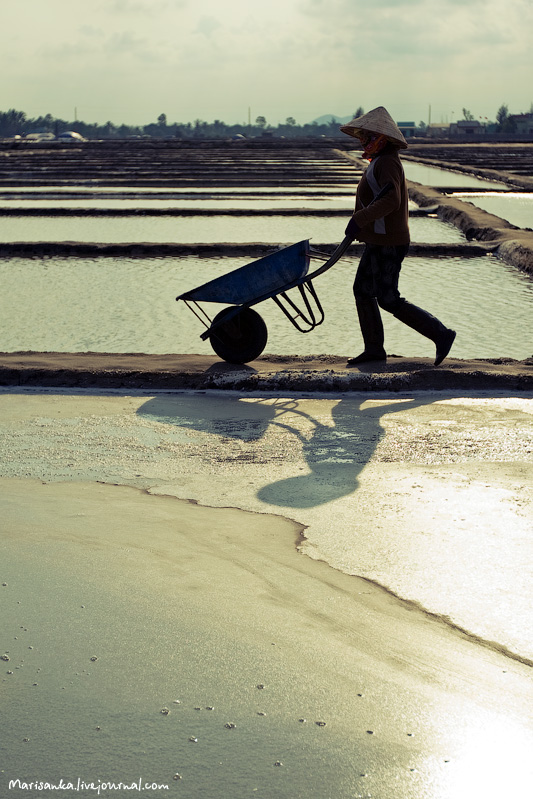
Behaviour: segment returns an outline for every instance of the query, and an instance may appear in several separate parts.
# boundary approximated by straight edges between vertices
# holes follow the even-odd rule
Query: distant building
[[[408,138],[416,135],[416,124],[413,122],[396,122],[399,128],[405,138]]]
[[[523,114],[509,115],[509,119],[515,124],[515,132],[520,135],[533,136],[533,113],[525,113]]]
[[[427,128],[426,135],[432,138],[448,138],[450,135],[450,125],[447,123],[430,123]]]
[[[477,120],[460,120],[455,123],[451,123],[449,132],[451,137],[464,136],[478,136],[484,133],[484,126]]]

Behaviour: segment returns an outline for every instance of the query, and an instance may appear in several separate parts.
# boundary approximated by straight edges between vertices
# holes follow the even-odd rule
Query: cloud
[[[130,18],[134,15],[147,15],[151,17],[163,13],[185,8],[188,4],[187,0],[113,0],[102,5],[101,8],[103,14],[110,13],[124,15]]]
[[[102,48],[103,53],[108,57],[112,59],[119,59],[125,56],[133,59],[144,61],[158,61],[158,56],[157,52],[146,38],[137,36],[130,31],[125,31],[118,33],[114,33],[107,39]]]
[[[92,72],[98,63],[116,68],[121,61],[125,68],[135,63],[153,64],[160,63],[162,58],[160,50],[154,48],[147,38],[138,36],[130,31],[119,32],[106,35],[101,31],[95,30],[87,33],[83,25],[76,40],[52,45],[45,44],[40,50],[41,57],[48,62],[47,67],[50,74],[57,72],[86,70],[90,66]]]
[[[211,37],[212,33],[216,30],[221,28],[221,24],[219,20],[214,17],[210,16],[205,16],[200,18],[196,27],[193,33],[198,33],[202,34],[208,38]]]
[[[104,32],[102,28],[98,28],[91,25],[83,25],[78,29],[81,36],[92,38],[101,38],[104,36]]]
[[[390,61],[398,54],[403,53],[435,59],[462,51],[471,57],[483,55],[474,48],[482,48],[483,53],[495,46],[504,46],[510,42],[516,47],[529,48],[529,33],[533,16],[532,5],[522,0],[507,0],[503,10],[500,0],[469,0],[468,4],[460,0],[373,0],[370,14],[366,3],[357,0],[305,0],[301,5],[302,14],[321,27],[324,42],[333,39],[343,50],[356,52],[364,57]]]

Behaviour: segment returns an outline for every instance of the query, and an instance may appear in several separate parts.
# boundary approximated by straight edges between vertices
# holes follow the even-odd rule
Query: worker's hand
[[[353,217],[352,217],[349,222],[346,228],[345,232],[345,236],[350,238],[353,241],[357,236],[360,230],[359,225],[355,221]]]

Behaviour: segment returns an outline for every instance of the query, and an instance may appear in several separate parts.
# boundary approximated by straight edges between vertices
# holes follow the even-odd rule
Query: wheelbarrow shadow
[[[244,375],[249,376],[257,374],[257,370],[248,364],[234,364],[223,361],[217,361],[207,368],[204,373],[206,375],[233,375],[237,372],[240,376]]]
[[[198,396],[160,396],[151,399],[139,408],[138,413],[168,424],[200,431],[217,437],[221,446],[221,457],[228,463],[235,459],[240,464],[247,459],[265,464],[265,472],[271,474],[277,463],[285,476],[293,461],[295,473],[265,485],[256,492],[257,499],[268,505],[287,508],[311,508],[328,503],[354,492],[359,485],[359,474],[372,457],[385,432],[380,420],[387,414],[433,402],[422,395],[403,399],[384,398],[378,402],[368,402],[376,397],[345,397],[335,400],[322,417],[302,409],[301,398],[288,399],[258,398],[216,393],[209,396],[209,404],[204,412]],[[223,442],[240,441],[244,445],[236,451]],[[302,475],[302,458],[309,470]]]

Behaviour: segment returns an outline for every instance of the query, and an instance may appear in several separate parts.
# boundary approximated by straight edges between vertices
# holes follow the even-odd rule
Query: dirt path
[[[324,355],[303,357],[293,356],[264,356],[248,365],[237,366],[217,360],[216,356],[76,353],[0,353],[0,386],[29,387],[33,386],[111,389],[121,388],[155,390],[204,389],[316,391],[320,392],[341,391],[470,390],[496,390],[525,391],[533,389],[533,357],[520,362],[509,358],[465,360],[449,358],[437,369],[428,358],[390,357],[385,364],[369,364],[358,369],[346,369],[346,358]]]

